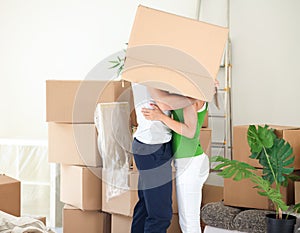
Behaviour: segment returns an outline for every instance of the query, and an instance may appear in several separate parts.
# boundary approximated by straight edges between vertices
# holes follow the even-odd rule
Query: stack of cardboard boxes
[[[71,232],[110,233],[110,214],[102,212],[102,202],[101,157],[98,150],[97,141],[97,132],[94,122],[94,114],[97,103],[104,102],[126,101],[132,102],[131,84],[127,82],[115,81],[110,82],[106,81],[63,81],[48,80],[46,84],[47,100],[48,139],[49,149],[49,162],[57,163],[61,164],[60,200],[65,204],[63,211],[63,228],[65,233]]]
[[[63,211],[63,228],[65,233],[71,232],[108,233],[129,233],[134,207],[138,199],[137,192],[138,172],[134,164],[130,169],[128,175],[128,182],[129,190],[115,197],[110,198],[106,198],[106,189],[110,185],[102,175],[102,171],[101,156],[98,149],[97,142],[97,132],[94,122],[94,113],[97,103],[102,102],[114,102],[118,101],[122,102],[127,101],[133,107],[133,100],[130,82],[118,81],[107,82],[103,81],[62,81],[48,80],[46,84],[47,94],[47,110],[49,154],[49,162],[60,164],[61,172],[60,199],[65,205]],[[200,139],[206,154],[210,155],[211,137],[211,129],[207,128],[208,124],[207,115],[200,134]],[[173,220],[168,232],[172,233],[181,232],[178,221],[178,214],[175,187],[175,182],[173,179]],[[133,110],[131,120],[131,124],[136,126],[135,113]]]
[[[257,193],[257,189],[253,188],[253,183],[248,179],[237,182],[232,179],[224,179],[224,204],[232,206],[250,208],[270,210],[274,210],[274,207],[267,197],[262,196]],[[251,154],[247,139],[247,135],[248,125],[242,125],[233,127],[233,159],[248,163],[258,169],[256,174],[262,174],[262,167],[257,160],[249,158]],[[282,126],[270,125],[271,128],[275,129],[275,134],[280,138],[282,138],[290,144],[293,149],[293,155],[296,157],[293,165],[295,169],[295,173],[299,175],[300,169],[300,129],[295,127]],[[287,187],[282,187],[281,190],[285,202],[289,205],[299,202],[300,199],[296,200],[299,194],[299,183],[290,182]]]

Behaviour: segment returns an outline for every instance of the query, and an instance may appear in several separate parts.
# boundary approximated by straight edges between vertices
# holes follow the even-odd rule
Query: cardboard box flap
[[[3,174],[0,174],[0,184],[3,185],[8,184],[21,182],[17,180]]]
[[[214,94],[214,79],[216,78],[227,39],[228,29],[226,28],[206,23],[142,6],[139,6],[136,15],[130,38],[128,45],[122,78],[132,82],[143,82],[155,79],[163,83],[169,84],[169,87],[162,87],[156,83],[146,83],[158,88],[204,100],[211,101]],[[186,84],[189,88],[185,88]]]
[[[266,124],[271,128],[272,128],[276,130],[295,130],[299,129],[299,127],[293,126],[282,126],[278,125]]]

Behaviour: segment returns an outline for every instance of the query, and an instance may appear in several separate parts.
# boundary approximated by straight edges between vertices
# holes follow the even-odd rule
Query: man
[[[169,109],[176,109],[183,108],[192,104],[189,98],[178,95],[171,95],[166,92],[160,92],[159,96],[155,90],[142,85],[133,83],[132,84],[138,127],[134,137],[132,148],[136,165],[139,171],[139,188],[138,192],[139,200],[135,207],[131,229],[131,233],[165,233],[170,224],[172,216],[172,171],[171,164],[172,160],[171,131],[166,125],[159,121],[151,121],[145,119],[141,111],[142,108],[151,108],[150,104],[156,101],[169,106]],[[170,111],[164,111],[165,114],[170,115]]]

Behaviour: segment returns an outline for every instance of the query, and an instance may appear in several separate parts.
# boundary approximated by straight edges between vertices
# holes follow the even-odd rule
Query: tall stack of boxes
[[[267,197],[259,195],[252,182],[248,179],[237,182],[232,179],[224,179],[224,204],[226,205],[239,207],[261,209],[270,210],[274,210],[273,204],[269,201]],[[247,135],[248,125],[242,125],[233,127],[233,159],[248,163],[256,168],[257,168],[257,174],[262,175],[262,167],[257,160],[249,158],[251,154],[247,139]],[[273,128],[276,135],[280,138],[282,138],[290,144],[293,149],[293,155],[296,157],[293,165],[295,169],[295,174],[299,175],[300,171],[300,129],[295,127],[271,125],[270,128]],[[295,195],[297,199],[297,187],[299,193],[298,183],[289,182],[288,187],[282,187],[281,190],[284,200],[288,205],[295,203]]]
[[[110,223],[111,218],[110,214],[102,212],[102,180],[101,157],[98,150],[97,141],[97,132],[94,122],[94,114],[97,103],[124,101],[132,103],[132,97],[131,86],[129,82],[117,81],[63,81],[49,80],[46,82],[47,102],[47,118],[48,126],[49,162],[60,164],[61,172],[60,195],[60,199],[65,205],[63,211],[63,225],[64,233],[79,233],[83,232],[96,233],[109,233],[111,228]]]

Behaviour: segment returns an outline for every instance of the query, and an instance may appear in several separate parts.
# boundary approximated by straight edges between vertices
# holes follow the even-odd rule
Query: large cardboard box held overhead
[[[48,122],[48,162],[58,163],[72,165],[80,165],[87,166],[98,167],[102,165],[100,154],[98,149],[97,140],[97,132],[96,128],[94,124],[74,124],[60,123]]]
[[[252,208],[270,210],[274,210],[274,205],[266,196],[262,196],[257,193],[257,189],[255,188],[255,184],[249,179],[244,179],[240,181],[235,181],[230,178],[226,178],[228,179],[224,179],[224,204],[226,205],[247,208]],[[294,183],[290,181],[287,187],[281,187],[280,191],[283,197],[283,201],[288,205],[293,204],[294,200]],[[258,169],[256,172],[257,175],[262,175],[262,169]]]
[[[97,103],[118,102],[129,102],[132,115],[132,124],[136,125],[131,85],[129,82],[123,81],[116,81],[76,80],[46,80],[46,121],[49,122],[72,123],[94,123],[94,114]]]
[[[66,233],[111,233],[111,215],[107,213],[105,213],[98,211],[83,211],[74,207],[69,205],[65,205],[63,211],[63,232]]]
[[[228,34],[228,29],[189,18],[161,11],[140,5],[137,10],[128,45],[122,78],[128,81],[144,84],[157,88],[207,101],[211,101],[215,92],[214,81],[217,75],[220,65]]]
[[[111,233],[130,233],[132,220],[132,217],[125,216],[117,214],[112,214],[111,221]],[[173,214],[171,222],[171,224],[167,230],[167,233],[182,233],[182,232],[179,225],[179,219],[177,214]]]
[[[20,217],[21,209],[20,207],[21,203],[21,182],[8,176],[0,174],[0,210],[9,214],[13,215],[17,217]]]
[[[60,200],[64,203],[71,205],[79,209],[84,210],[101,210],[102,202],[102,185],[101,176],[102,168],[95,168],[79,166],[75,166],[61,165],[61,175],[60,196]]]
[[[233,159],[245,162],[257,168],[262,168],[258,161],[259,160],[248,158],[251,154],[247,139],[247,135],[248,125],[233,126]],[[274,129],[275,134],[280,138],[282,138],[290,144],[293,149],[293,154],[295,158],[293,166],[294,166],[295,170],[300,170],[300,127],[287,126],[269,125],[269,127]]]
[[[102,178],[102,210],[105,212],[123,215],[132,217],[135,205],[138,201],[138,193],[137,188],[139,173],[136,171],[130,170],[128,176],[128,186],[130,189],[115,197],[107,198],[106,189],[113,185],[108,182],[107,181],[105,173],[103,171]],[[178,213],[178,210],[175,185],[175,172],[173,172],[172,189],[172,205],[173,213]]]

